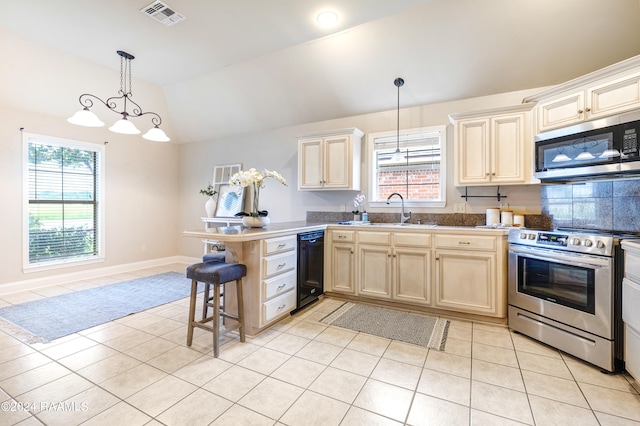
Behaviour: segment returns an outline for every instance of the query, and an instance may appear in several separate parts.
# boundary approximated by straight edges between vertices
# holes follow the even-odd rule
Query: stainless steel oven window
[[[518,260],[518,292],[595,315],[595,273],[594,269],[520,256]]]

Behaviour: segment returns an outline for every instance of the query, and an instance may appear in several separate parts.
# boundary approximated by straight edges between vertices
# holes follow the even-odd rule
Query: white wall
[[[356,127],[367,133],[395,130],[396,126],[397,111],[388,111],[277,129],[225,138],[213,138],[209,141],[180,145],[180,207],[179,220],[183,229],[194,229],[203,227],[200,217],[204,214],[205,197],[199,195],[199,190],[211,180],[214,166],[219,164],[242,163],[244,169],[250,168],[276,170],[288,180],[288,188],[273,181],[267,181],[267,187],[261,191],[260,202],[262,208],[268,210],[272,221],[279,222],[304,220],[308,211],[339,211],[340,205],[346,204],[348,209],[356,193],[352,191],[297,191],[297,137],[310,132]],[[412,128],[448,124],[447,204],[445,208],[418,209],[412,208],[414,212],[453,213],[453,203],[465,202],[460,196],[465,189],[453,187],[453,127],[449,124],[448,114],[520,104],[523,98],[537,92],[542,89],[534,89],[459,101],[401,109],[400,114],[400,128]],[[540,213],[540,185],[524,186],[502,186],[500,192],[508,197],[503,203],[509,202],[509,206],[517,213]],[[486,208],[500,206],[495,198],[470,198],[467,207],[467,213],[484,213]],[[196,256],[202,252],[202,242],[193,238],[181,237],[178,251],[184,255]],[[470,188],[469,193],[475,195],[494,195],[497,190],[496,186],[485,188]],[[363,194],[367,191],[366,169],[366,157],[362,160],[363,180]],[[363,140],[363,154],[366,151]]]
[[[46,283],[45,277],[53,282],[63,274],[76,274],[99,268],[107,268],[134,262],[142,262],[177,255],[177,243],[182,227],[177,221],[178,177],[178,145],[173,143],[157,143],[146,141],[139,136],[119,135],[108,131],[105,127],[97,129],[75,126],[66,122],[66,118],[80,108],[78,98],[81,93],[93,93],[103,98],[115,95],[119,87],[119,58],[113,51],[115,70],[106,69],[16,36],[0,29],[0,56],[4,59],[0,71],[0,154],[0,232],[2,243],[0,247],[0,295],[7,288],[18,289],[15,284],[39,281]],[[23,232],[22,177],[22,147],[21,126],[27,132],[101,144],[108,140],[106,151],[106,261],[97,264],[39,272],[24,273],[22,269]],[[158,87],[134,81],[134,99],[146,109],[158,112],[166,119],[168,115],[162,92]],[[104,107],[95,107],[96,112],[108,126],[119,117]],[[145,120],[137,118],[136,123],[141,130],[149,128]],[[168,121],[162,125],[170,136],[172,127]]]
[[[211,179],[214,165],[241,162],[245,168],[269,169],[278,171],[289,181],[287,188],[271,180],[261,194],[261,207],[268,210],[273,221],[304,220],[308,211],[337,211],[342,204],[349,204],[356,193],[349,191],[325,192],[297,192],[297,136],[310,132],[357,126],[366,133],[393,130],[397,126],[395,110],[215,139],[198,143],[178,145],[175,139],[169,144],[147,142],[139,136],[116,135],[103,128],[95,129],[73,126],[65,120],[79,108],[77,97],[83,93],[92,93],[103,98],[115,95],[119,87],[119,59],[114,52],[115,69],[106,69],[0,29],[0,54],[3,59],[0,75],[0,122],[0,233],[2,240],[0,251],[0,294],[8,288],[15,290],[32,285],[34,281],[53,282],[65,276],[180,255],[197,257],[203,251],[200,240],[181,236],[184,229],[201,228],[206,198],[198,193]],[[106,256],[104,263],[43,272],[24,273],[22,269],[23,221],[22,190],[22,153],[21,126],[28,132],[97,143],[109,142],[106,151]],[[448,114],[518,104],[522,98],[538,91],[530,90],[467,100],[403,109],[401,113],[401,128],[448,124]],[[171,125],[161,89],[134,79],[134,98],[143,108],[157,112],[164,118],[163,128],[171,138]],[[508,194],[511,206],[527,213],[538,213],[540,208],[539,186],[502,187],[501,192]],[[448,207],[421,211],[452,212],[454,202],[460,202],[460,190],[452,186],[452,155],[448,160]],[[495,206],[494,202],[478,199],[469,201],[469,211],[483,213],[485,206]],[[98,107],[94,110],[106,124],[113,122],[118,116]],[[452,129],[449,125],[448,150],[452,152]]]

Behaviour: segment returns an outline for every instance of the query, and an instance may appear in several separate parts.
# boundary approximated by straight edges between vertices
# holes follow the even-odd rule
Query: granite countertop
[[[252,241],[283,236],[305,232],[326,229],[328,223],[319,223],[303,221],[291,222],[271,223],[267,226],[263,228],[249,228],[239,225],[217,227],[213,227],[205,229],[187,230],[183,232],[183,236],[202,238],[227,242],[239,242]]]
[[[500,235],[507,235],[510,229],[518,229],[506,227],[446,226],[427,224],[413,224],[383,223],[324,223],[304,221],[272,223],[263,228],[249,228],[239,225],[215,227],[205,229],[187,230],[183,231],[184,236],[208,239],[224,242],[239,242],[252,241],[289,235],[312,231],[341,228],[359,230],[400,231],[404,230],[413,232],[417,231],[433,233],[479,234]]]

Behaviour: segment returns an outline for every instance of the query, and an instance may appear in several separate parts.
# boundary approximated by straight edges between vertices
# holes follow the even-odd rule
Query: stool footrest
[[[213,326],[207,325],[203,323],[204,319],[200,321],[192,322],[192,326],[195,327],[203,329],[208,331],[213,332],[214,330]],[[222,329],[218,330],[220,334],[226,334],[235,330],[240,329],[241,325],[237,324],[236,325]],[[244,342],[243,338],[241,341]],[[206,322],[210,322],[212,321],[208,321]]]

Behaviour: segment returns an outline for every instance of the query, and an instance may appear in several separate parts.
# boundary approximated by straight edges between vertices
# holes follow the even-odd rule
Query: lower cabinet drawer
[[[638,381],[640,381],[640,333],[628,325],[626,325],[625,328],[625,367],[628,372]]]
[[[290,313],[296,306],[296,292],[292,290],[271,300],[267,301],[262,304],[262,325],[265,325],[282,315]]]
[[[638,252],[627,249],[625,252],[625,276],[629,278],[636,279],[640,279],[640,253]]]
[[[640,284],[634,282],[626,278],[623,279],[622,300],[622,316],[625,323],[637,330],[640,330],[640,310],[637,309],[640,305]]]
[[[474,249],[479,250],[496,250],[497,246],[497,241],[495,237],[479,236],[442,235],[435,235],[436,248]]]
[[[267,300],[296,288],[297,276],[295,271],[291,271],[291,272],[268,279],[262,280],[262,300]]]
[[[275,275],[284,273],[295,269],[297,264],[297,256],[296,251],[281,254],[263,257],[263,278],[267,278]]]

